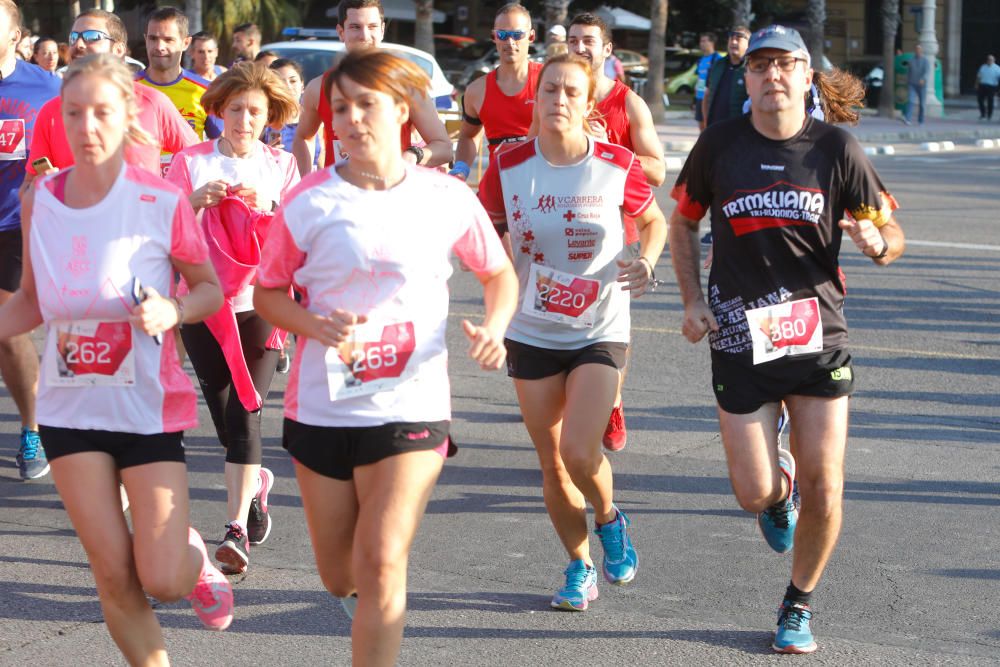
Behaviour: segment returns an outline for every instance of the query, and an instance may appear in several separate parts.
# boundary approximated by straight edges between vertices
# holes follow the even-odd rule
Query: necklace
[[[375,181],[387,184],[391,181],[402,180],[398,179],[394,176],[385,177],[375,174],[356,168],[350,168],[351,172],[369,179]],[[348,166],[350,165],[350,161],[348,159]]]

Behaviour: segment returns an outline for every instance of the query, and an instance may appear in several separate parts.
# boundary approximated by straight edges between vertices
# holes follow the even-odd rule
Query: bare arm
[[[34,196],[34,190],[29,187],[24,193],[21,212],[22,248],[22,273],[19,289],[0,308],[0,340],[6,340],[12,337],[30,332],[40,325],[43,321],[38,302],[30,254],[30,220]]]
[[[880,228],[876,228],[872,222],[866,219],[856,220],[845,220],[839,221],[839,227],[849,234],[859,251],[880,266],[886,266],[900,257],[905,249],[905,237],[902,229],[894,219],[890,220]],[[884,251],[884,256],[878,256]]]
[[[463,116],[455,156],[456,162],[463,162],[471,166],[479,152],[483,129],[481,124],[469,123]],[[462,98],[464,113],[463,115],[471,118],[478,119],[485,92],[485,77],[481,77],[470,84]]]
[[[700,280],[700,245],[698,237],[698,221],[683,216],[676,207],[670,221],[668,232],[672,261],[682,300],[685,309],[682,330],[685,337],[692,343],[698,342],[709,330],[718,331],[718,325],[705,299]]]
[[[700,123],[700,129],[703,130],[707,127],[707,121],[709,109],[709,105],[708,103],[711,93],[710,89],[706,87],[704,95],[701,102],[702,110],[702,120]]]
[[[433,99],[429,97],[416,98],[415,103],[410,109],[410,117],[413,125],[425,143],[422,165],[430,167],[434,167],[450,163],[453,158],[452,145],[446,129],[437,112]],[[405,155],[415,157],[412,152]]]
[[[307,86],[303,94],[299,121],[292,144],[292,152],[298,165],[300,175],[304,177],[312,172],[314,159],[313,150],[315,138],[321,127],[321,121],[318,110],[321,93],[322,77],[315,77]]]
[[[274,326],[315,341],[327,347],[336,347],[348,338],[354,326],[368,321],[365,316],[338,309],[326,317],[310,312],[288,295],[289,286],[277,287],[265,287],[257,285],[254,290],[253,302],[255,311],[268,322]]]
[[[636,93],[629,91],[626,100],[626,110],[629,119],[630,137],[634,150],[649,184],[654,187],[662,185],[665,179],[665,164],[663,158],[663,147],[658,137],[651,113],[647,105]]]
[[[667,237],[667,228],[665,218],[655,199],[650,205],[635,221],[639,230],[640,246],[639,256],[629,261],[618,261],[620,270],[617,281],[625,283],[622,290],[630,290],[633,297],[637,298],[646,292],[653,274],[653,269],[662,253]]]
[[[463,330],[470,341],[469,356],[478,362],[484,370],[495,370],[502,367],[506,356],[503,341],[507,327],[515,312],[518,294],[518,281],[512,265],[506,261],[504,266],[494,273],[477,275],[484,289],[484,301],[486,312],[482,326],[473,325],[469,320],[463,320]]]

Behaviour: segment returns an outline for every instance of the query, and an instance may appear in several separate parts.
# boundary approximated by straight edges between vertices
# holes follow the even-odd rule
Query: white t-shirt
[[[177,185],[188,195],[209,182],[221,179],[231,186],[242,184],[254,187],[257,191],[258,208],[266,211],[274,208],[267,202],[281,203],[286,192],[301,180],[294,157],[290,153],[267,146],[261,142],[254,143],[256,154],[247,158],[228,157],[218,150],[219,139],[215,139],[192,146],[176,154],[166,175],[167,180]],[[251,284],[233,299],[234,312],[252,311],[253,288]]]
[[[285,396],[285,416],[301,423],[319,426],[374,426],[392,422],[436,421],[450,419],[450,396],[445,338],[449,300],[447,281],[453,271],[450,256],[453,251],[473,272],[491,274],[503,267],[508,260],[484,210],[466,185],[435,170],[408,166],[403,182],[386,191],[364,191],[343,180],[333,167],[312,174],[288,195],[273,224],[258,273],[259,286],[280,289],[292,283],[303,295],[302,305],[311,312],[326,315],[339,308],[368,316],[368,323],[359,329],[354,341],[334,349],[300,336]]]
[[[208,248],[185,194],[158,176],[136,166],[126,166],[102,202],[85,209],[69,208],[61,200],[68,169],[44,178],[37,184],[30,230],[30,253],[40,310],[47,329],[36,410],[38,423],[56,427],[148,434],[180,431],[198,426],[196,396],[192,384],[179,365],[173,332],[164,332],[161,345],[127,321],[133,309],[132,278],[166,296],[174,293],[172,258],[194,265],[208,261]]]
[[[635,154],[623,147],[591,140],[586,156],[574,165],[552,165],[542,156],[536,139],[498,151],[480,186],[479,197],[493,220],[507,223],[520,287],[518,310],[508,328],[507,337],[518,342],[549,349],[578,349],[597,342],[629,342],[630,327],[630,295],[617,280],[624,242],[622,212],[635,218],[643,213],[653,201],[653,195]]]

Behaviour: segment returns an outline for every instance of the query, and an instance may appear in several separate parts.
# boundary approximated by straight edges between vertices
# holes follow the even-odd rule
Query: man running
[[[253,23],[244,23],[234,28],[232,36],[232,50],[234,57],[232,65],[245,61],[254,61],[260,50],[262,34],[259,27]]]
[[[455,165],[449,174],[467,180],[480,148],[481,136],[485,131],[491,156],[498,145],[525,140],[532,122],[538,75],[543,65],[529,61],[529,47],[535,38],[531,17],[527,9],[518,3],[510,3],[502,6],[495,16],[492,38],[500,55],[498,68],[469,84],[463,96],[462,123],[455,154]]]
[[[24,179],[32,137],[38,112],[47,101],[59,95],[61,79],[17,58],[15,48],[21,37],[21,16],[17,5],[10,0],[0,0],[0,98],[3,102],[0,106],[0,305],[6,303],[18,289],[21,279],[22,261],[21,208],[18,193]],[[48,473],[49,467],[35,421],[35,402],[39,377],[38,354],[27,333],[0,341],[0,374],[18,409],[22,422],[19,451],[16,460],[21,478],[26,480],[40,478]]]
[[[709,333],[713,383],[731,483],[741,507],[756,514],[768,546],[782,554],[794,549],[791,579],[781,605],[772,649],[784,653],[807,653],[817,650],[810,626],[810,599],[836,544],[841,525],[844,454],[847,440],[848,398],[853,388],[853,372],[843,309],[845,290],[837,256],[845,231],[860,252],[882,267],[897,259],[904,251],[904,234],[891,213],[897,206],[852,135],[807,115],[804,102],[813,79],[808,50],[796,30],[775,25],[756,32],[749,44],[746,75],[752,114],[711,126],[699,137],[671,193],[678,202],[669,227],[671,253],[685,309],[682,333],[694,344]],[[707,302],[700,284],[698,222],[710,210],[714,243]],[[784,400],[791,416],[791,453],[777,447],[779,407]],[[793,482],[797,477],[802,508],[793,503]]]
[[[325,151],[325,167],[346,156],[332,128],[332,113],[329,102],[322,93],[324,79],[330,74],[329,70],[308,83],[303,95],[299,124],[293,140],[292,151],[295,156],[302,176],[309,174],[313,170],[315,138],[322,125]],[[409,111],[409,120],[401,129],[401,148],[408,163],[432,167],[450,163],[453,156],[451,141],[430,96],[415,100]],[[343,0],[338,6],[338,22],[336,30],[348,53],[358,49],[379,48],[384,38],[385,22],[384,11],[380,0]],[[415,145],[411,139],[414,128],[424,142],[423,146]]]

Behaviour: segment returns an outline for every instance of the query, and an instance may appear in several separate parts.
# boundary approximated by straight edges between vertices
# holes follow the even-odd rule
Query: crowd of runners
[[[631,520],[615,500],[611,458],[627,444],[622,392],[631,346],[630,303],[656,284],[654,270],[668,241],[684,312],[683,335],[694,344],[708,336],[722,441],[736,500],[756,518],[768,547],[793,556],[772,646],[784,654],[813,652],[811,599],[839,536],[849,398],[855,381],[842,307],[847,289],[838,259],[843,236],[877,265],[891,264],[905,249],[895,203],[854,138],[831,123],[856,120],[851,77],[814,76],[807,48],[796,30],[775,25],[747,34],[742,70],[750,105],[744,114],[706,127],[673,186],[669,225],[652,191],[665,182],[663,153],[649,109],[638,95],[603,72],[613,46],[607,24],[589,12],[569,20],[565,52],[531,63],[532,17],[519,3],[500,7],[492,27],[500,65],[465,91],[455,149],[428,93],[429,79],[420,68],[380,48],[386,23],[380,0],[343,0],[336,25],[347,52],[312,82],[290,59],[265,63],[256,26],[237,27],[231,66],[217,66],[218,42],[205,32],[190,36],[184,13],[165,7],[150,14],[145,35],[150,64],[137,74],[126,65],[126,27],[114,13],[87,9],[72,23],[68,68],[59,75],[18,58],[21,15],[13,0],[0,2],[0,371],[23,421],[17,464],[24,480],[51,475],[90,563],[107,628],[129,664],[167,664],[165,641],[146,594],[164,602],[186,597],[206,628],[224,631],[234,620],[233,590],[226,575],[249,572],[250,553],[272,534],[268,495],[279,480],[262,465],[262,409],[275,373],[288,371],[282,443],[292,459],[320,579],[351,617],[354,664],[394,665],[403,639],[409,550],[446,457],[454,455],[445,338],[453,257],[482,284],[482,321],[461,321],[470,356],[485,372],[506,368],[542,473],[541,495],[568,562],[550,606],[582,612],[598,597],[598,579],[626,586],[640,571]],[[182,366],[187,355],[226,457],[219,463],[228,497],[214,551],[190,525],[183,431],[197,427],[197,393]],[[699,224],[708,214],[713,235],[707,289],[702,287]],[[476,193],[465,184],[485,133],[490,160]],[[601,550],[600,567],[589,546],[588,504]],[[29,334],[40,325],[45,331],[41,362]],[[790,431],[790,447],[780,446],[779,429]]]

